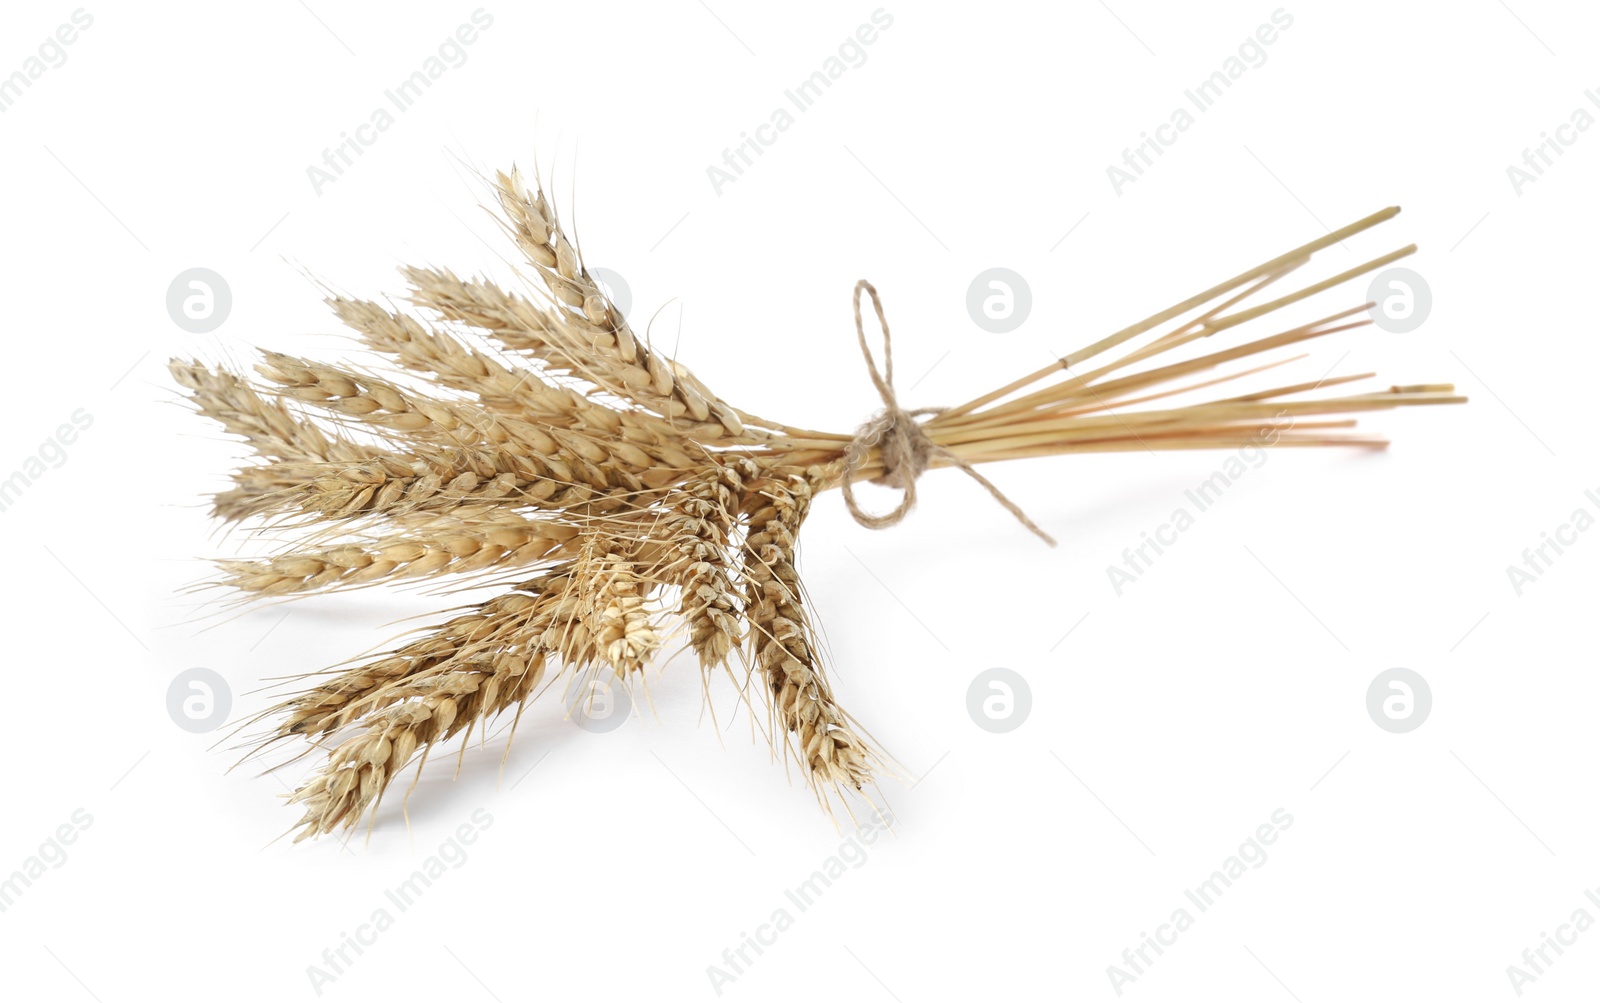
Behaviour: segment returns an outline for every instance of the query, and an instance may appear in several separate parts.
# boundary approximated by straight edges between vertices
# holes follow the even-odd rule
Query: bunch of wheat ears
[[[408,763],[424,766],[429,750],[514,708],[517,714],[548,682],[632,684],[662,647],[683,639],[697,656],[708,695],[713,672],[727,672],[741,694],[762,693],[767,738],[796,761],[824,807],[866,787],[886,763],[835,699],[821,661],[796,564],[796,536],[817,494],[867,478],[902,489],[902,506],[885,517],[865,514],[850,495],[849,508],[867,526],[899,521],[922,470],[1018,458],[1097,451],[1234,448],[1259,441],[1264,424],[1289,422],[1271,446],[1383,446],[1385,439],[1346,432],[1353,412],[1462,401],[1449,385],[1402,386],[1347,396],[1305,395],[1373,374],[1324,378],[1176,407],[1157,402],[1294,361],[1295,355],[1215,375],[1217,368],[1368,323],[1365,304],[1267,335],[1160,365],[1139,365],[1260,318],[1410,254],[1410,246],[1254,306],[1244,304],[1321,251],[1398,213],[1389,208],[1248,270],[1012,383],[956,407],[907,412],[894,399],[890,358],[883,374],[867,359],[885,409],[855,433],[823,433],[761,418],[723,401],[682,366],[640,340],[583,264],[543,193],[514,170],[493,179],[500,220],[544,286],[521,294],[437,268],[402,268],[412,312],[330,294],[328,305],[386,365],[379,370],[263,352],[258,385],[224,369],[175,359],[170,368],[198,411],[246,440],[256,456],[214,500],[214,515],[264,531],[301,530],[299,544],[265,560],[220,560],[226,584],[253,596],[287,596],[439,575],[503,576],[505,589],[380,656],[348,663],[253,720],[275,720],[260,747],[295,739],[327,754],[317,773],[288,797],[304,810],[297,839],[357,827]],[[866,290],[884,323],[875,290],[857,285],[856,326],[865,353],[859,295]],[[1037,532],[1032,523],[985,481],[998,500]]]

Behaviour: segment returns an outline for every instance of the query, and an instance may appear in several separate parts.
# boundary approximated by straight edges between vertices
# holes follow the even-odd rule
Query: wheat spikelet
[[[285,460],[344,463],[366,459],[373,451],[335,436],[308,419],[297,415],[282,401],[271,399],[251,387],[237,376],[224,370],[207,367],[196,361],[173,360],[170,370],[179,385],[191,390],[195,409],[201,414],[219,422],[225,430],[244,437],[260,455]]]
[[[469,660],[512,651],[544,651],[542,643],[554,612],[565,603],[571,575],[559,568],[524,583],[424,632],[422,636],[391,652],[339,673],[330,679],[263,712],[261,718],[279,716],[270,740],[279,740],[295,735],[329,736],[358,722],[362,717],[401,699],[400,685],[432,673],[451,670]]]
[[[216,562],[226,574],[223,583],[248,593],[275,595],[373,584],[386,581],[511,568],[572,556],[579,528],[550,521],[534,521],[497,507],[462,507],[444,515],[393,519],[407,532],[346,541],[316,550],[303,545],[279,556],[258,560],[227,560]]]
[[[392,781],[416,756],[528,699],[544,677],[551,642],[576,613],[570,573],[553,572],[487,602],[384,657],[341,675],[275,708],[283,717],[268,743],[300,735],[332,736],[354,726],[363,732],[332,747],[317,775],[289,795],[290,802],[305,805],[296,840],[354,826],[373,810]]]
[[[704,670],[724,663],[742,640],[738,571],[731,548],[747,487],[759,474],[759,467],[750,459],[741,457],[713,466],[688,481],[661,502],[668,512],[662,528],[665,541],[663,558],[651,575],[680,590],[681,600],[676,612],[688,625],[690,642]]]
[[[541,189],[530,194],[519,171],[496,175],[496,191],[509,228],[518,245],[548,287],[555,303],[542,327],[530,327],[520,342],[509,331],[495,335],[510,346],[537,354],[552,350],[562,356],[562,365],[573,365],[569,345],[587,345],[574,370],[605,380],[604,387],[667,417],[686,416],[696,424],[716,420],[729,436],[738,437],[744,430],[735,410],[712,395],[681,366],[672,365],[637,341],[625,320],[583,266],[577,252],[564,235]]]
[[[816,657],[798,573],[794,564],[796,535],[809,510],[812,495],[826,480],[822,471],[815,467],[803,473],[778,473],[756,485],[743,557],[751,658],[765,680],[773,723],[806,769],[808,780],[822,796],[824,787],[859,790],[871,781],[870,763],[876,757],[851,728],[848,717],[836,703]]]

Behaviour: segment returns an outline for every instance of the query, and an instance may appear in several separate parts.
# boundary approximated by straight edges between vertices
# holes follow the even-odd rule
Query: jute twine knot
[[[899,524],[916,504],[916,480],[937,459],[960,469],[986,488],[993,498],[1033,533],[1054,547],[1055,541],[971,464],[929,438],[919,419],[944,413],[949,408],[931,407],[908,410],[900,406],[893,384],[892,340],[879,295],[872,283],[860,279],[853,290],[853,308],[857,337],[871,378],[885,406],[858,429],[843,454],[844,466],[841,488],[847,508],[856,521],[867,528],[880,529]],[[853,489],[854,476],[874,447],[878,448],[884,472],[871,481],[901,490],[900,503],[890,512],[875,515],[865,511],[856,500]],[[881,373],[866,341],[861,308],[861,292],[870,294],[883,337],[884,365]]]

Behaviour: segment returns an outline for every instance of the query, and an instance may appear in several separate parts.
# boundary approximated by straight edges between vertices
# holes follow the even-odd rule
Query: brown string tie
[[[878,530],[900,523],[916,503],[915,481],[937,459],[962,470],[987,489],[994,499],[1036,535],[1054,547],[1055,541],[971,464],[928,438],[919,417],[939,415],[949,409],[933,407],[906,410],[900,406],[893,385],[892,340],[878,293],[869,281],[859,280],[853,292],[853,309],[858,341],[873,382],[885,407],[859,427],[845,450],[841,488],[847,508],[858,524]],[[884,472],[871,481],[902,490],[900,502],[892,511],[877,515],[868,513],[859,506],[853,491],[853,478],[874,446],[878,448]],[[884,367],[881,373],[866,341],[860,303],[863,289],[871,296],[884,341]]]

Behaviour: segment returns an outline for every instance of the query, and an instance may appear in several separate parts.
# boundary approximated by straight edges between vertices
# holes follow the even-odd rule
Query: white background
[[[1286,5],[1294,24],[1150,170],[1118,195],[1105,172],[1270,18],[1273,3],[886,5],[893,27],[740,180],[716,194],[705,171],[872,16],[874,3],[494,4],[492,28],[346,174],[317,194],[305,172],[434,52],[476,5],[310,2],[90,6],[94,24],[0,118],[6,177],[0,228],[10,334],[0,472],[16,470],[79,407],[94,424],[0,519],[8,577],[2,874],[20,866],[78,808],[94,822],[0,918],[0,978],[12,999],[316,999],[307,972],[478,808],[494,819],[468,855],[330,985],[326,999],[717,999],[707,973],[838,848],[842,838],[722,697],[720,743],[685,659],[650,673],[655,710],[604,736],[575,729],[551,700],[529,711],[499,779],[500,745],[434,761],[411,799],[410,832],[391,798],[370,841],[273,842],[296,817],[277,797],[302,775],[225,771],[238,755],[171,722],[164,695],[177,672],[208,665],[231,682],[235,718],[262,709],[261,680],[316,670],[385,640],[397,621],[461,600],[375,589],[241,611],[185,589],[243,543],[209,523],[202,500],[244,451],[181,406],[163,364],[174,353],[245,363],[256,345],[333,358],[348,352],[311,279],[371,297],[398,291],[399,262],[506,275],[511,253],[481,210],[481,173],[516,162],[545,174],[589,261],[627,279],[635,313],[714,389],[742,407],[812,427],[848,430],[878,406],[848,328],[851,283],[869,276],[885,295],[906,404],[955,404],[1227,276],[1390,203],[1403,215],[1319,259],[1319,276],[1414,240],[1435,306],[1414,334],[1361,329],[1318,344],[1296,375],[1377,370],[1387,384],[1455,381],[1471,404],[1362,418],[1395,440],[1388,452],[1283,451],[1243,479],[1120,598],[1105,574],[1223,461],[1218,453],[1133,454],[1001,464],[988,473],[1062,543],[1046,549],[957,472],[930,474],[915,516],[889,532],[864,531],[827,495],[804,528],[803,565],[842,701],[905,768],[883,787],[898,825],[721,994],[747,1000],[1117,999],[1107,972],[1280,807],[1295,820],[1254,868],[1122,994],[1154,1000],[1516,999],[1507,970],[1600,888],[1592,633],[1600,533],[1587,533],[1518,597],[1505,572],[1600,489],[1592,439],[1597,129],[1518,195],[1505,171],[1600,89],[1595,12],[1546,0]],[[1027,277],[1034,311],[1015,333],[985,334],[965,314],[967,283],[994,265]],[[1435,705],[1416,732],[1390,735],[1366,715],[1367,684],[1396,665],[1424,674]],[[968,683],[996,665],[1026,676],[1034,707],[1020,730],[994,736],[966,716]],[[226,277],[234,307],[214,334],[182,332],[164,308],[172,277],[199,265]],[[1523,994],[1571,1001],[1600,985],[1600,932],[1586,932]],[[34,2],[0,16],[0,75],[18,69],[74,7]],[[1365,297],[1359,282],[1318,303],[1331,312]]]

